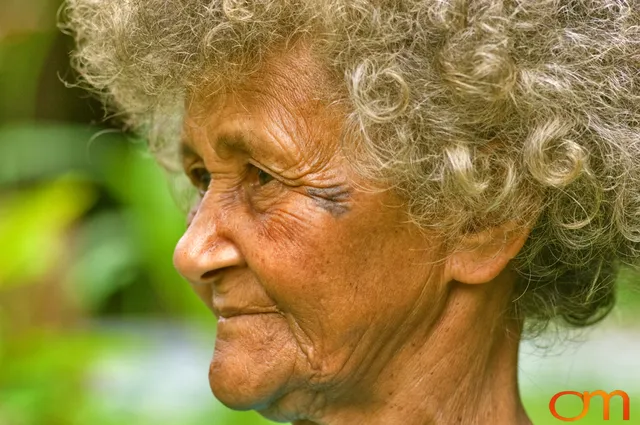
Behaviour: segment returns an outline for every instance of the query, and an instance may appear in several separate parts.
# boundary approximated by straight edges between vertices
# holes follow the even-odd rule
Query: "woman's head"
[[[515,263],[522,276],[517,306],[525,315],[543,322],[560,315],[576,326],[598,320],[612,303],[612,273],[616,263],[634,261],[640,236],[638,218],[638,123],[638,11],[630,4],[605,0],[582,2],[534,1],[367,2],[315,1],[119,1],[99,2],[71,0],[69,17],[80,44],[76,60],[84,78],[109,98],[138,129],[168,137],[166,110],[175,115],[174,103],[191,93],[211,98],[230,89],[260,66],[263,57],[299,39],[306,39],[333,82],[334,99],[343,105],[349,121],[343,136],[354,135],[358,172],[370,180],[383,181],[404,198],[412,220],[453,240],[466,232],[511,220],[534,226],[532,236]]]
[[[603,317],[612,306],[614,275],[620,264],[637,264],[640,223],[639,67],[640,11],[625,2],[601,1],[277,1],[113,0],[109,1],[69,0],[69,21],[79,43],[76,61],[84,79],[106,96],[135,129],[146,134],[163,160],[176,156],[181,131],[186,145],[183,166],[193,182],[205,192],[191,224],[176,253],[176,264],[210,305],[215,286],[197,285],[202,280],[218,281],[224,293],[225,277],[247,266],[255,279],[245,281],[247,297],[234,302],[263,301],[263,307],[280,315],[260,316],[254,343],[283,350],[281,356],[308,370],[297,375],[320,383],[331,362],[317,369],[304,348],[323,343],[321,361],[347,354],[350,341],[376,337],[365,330],[377,326],[383,342],[397,337],[383,320],[401,322],[407,313],[415,323],[431,323],[445,306],[450,286],[505,280],[505,307],[534,326],[559,317],[574,325],[586,325]],[[268,381],[276,384],[287,373],[266,362],[256,389]],[[227,323],[218,350],[241,354],[243,348],[223,339],[244,325]],[[294,338],[293,343],[272,332],[280,326]],[[424,299],[423,316],[412,316],[416,302]],[[261,162],[254,155],[271,156],[271,166]],[[266,145],[280,149],[264,154]]]
[[[351,166],[340,144],[346,117],[343,106],[327,97],[331,82],[309,50],[302,46],[264,58],[263,65],[232,91],[212,99],[191,99],[186,110],[182,144],[183,168],[202,196],[193,212],[188,229],[175,250],[174,264],[219,319],[215,352],[209,373],[213,392],[229,406],[239,409],[257,409],[271,417],[287,420],[310,416],[307,406],[323,409],[339,400],[367,399],[384,371],[401,369],[391,365],[400,353],[421,345],[439,320],[451,301],[452,280],[462,285],[494,281],[523,244],[527,234],[502,226],[483,236],[474,235],[483,251],[470,249],[446,256],[444,240],[435,232],[426,232],[409,219],[403,200],[391,190],[361,190],[369,184]],[[513,290],[508,271],[502,277],[499,290],[489,292],[499,301],[483,305],[485,317],[493,320],[505,309]],[[486,297],[487,291],[469,287],[464,292]]]

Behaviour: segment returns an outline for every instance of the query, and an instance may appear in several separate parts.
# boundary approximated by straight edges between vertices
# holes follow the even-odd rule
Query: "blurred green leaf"
[[[0,40],[0,56],[2,60],[0,64],[0,107],[0,118],[16,118],[34,115],[36,100],[36,92],[42,65],[46,57],[54,36],[54,32],[35,32]]]
[[[132,232],[140,250],[139,255],[152,284],[162,303],[162,309],[167,313],[183,316],[209,317],[210,313],[175,270],[172,261],[174,247],[185,230],[185,217],[170,195],[168,178],[148,154],[139,151],[132,154],[111,157],[106,165],[105,182],[114,197],[120,200],[129,209]]]
[[[73,292],[77,297],[80,303],[86,310],[95,311],[105,300],[119,289],[135,282],[140,264],[139,250],[129,222],[121,211],[106,211],[86,219],[80,231],[78,257],[72,267],[70,280]]]
[[[0,424],[48,425],[69,424],[68,418],[82,405],[86,404],[91,398],[92,394],[86,390],[86,373],[88,366],[98,358],[112,352],[125,352],[136,349],[139,344],[121,335],[116,336],[92,330],[88,332],[67,329],[64,333],[31,332],[14,341],[0,368]],[[97,421],[93,423],[102,425],[107,421]]]
[[[0,127],[0,183],[5,185],[27,181],[56,178],[62,174],[76,171],[99,180],[103,172],[103,161],[110,156],[113,151],[122,154],[121,146],[123,141],[120,132],[100,130],[87,126],[23,123]]]
[[[14,195],[0,207],[0,288],[31,281],[43,276],[60,258],[64,251],[63,234],[94,202],[95,194],[92,186],[80,178],[72,176],[66,176]]]

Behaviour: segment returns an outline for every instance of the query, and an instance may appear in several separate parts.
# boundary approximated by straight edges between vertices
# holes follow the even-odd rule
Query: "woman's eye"
[[[258,183],[262,186],[266,185],[267,184],[274,179],[274,177],[261,169],[258,169],[257,172]]]
[[[200,168],[195,168],[191,170],[190,175],[192,182],[202,196],[206,192],[211,182],[211,175],[205,168],[199,167]]]

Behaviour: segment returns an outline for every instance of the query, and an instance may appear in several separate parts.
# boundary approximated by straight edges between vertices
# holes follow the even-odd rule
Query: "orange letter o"
[[[576,421],[583,418],[588,412],[588,404],[584,404],[584,394],[574,391],[563,391],[554,395],[551,400],[549,404],[549,409],[552,415],[557,419],[568,422],[572,421]],[[559,415],[556,409],[556,403],[559,398],[565,395],[575,395],[579,397],[583,402],[583,410],[577,417],[569,418]]]

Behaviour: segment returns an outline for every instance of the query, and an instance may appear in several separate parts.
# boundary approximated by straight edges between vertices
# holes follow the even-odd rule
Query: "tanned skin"
[[[511,223],[470,236],[453,250],[437,235],[422,231],[407,219],[405,203],[390,190],[362,190],[369,184],[355,173],[341,148],[346,111],[328,95],[334,82],[310,50],[301,45],[266,58],[261,68],[231,91],[210,98],[204,93],[193,93],[184,124],[183,156],[184,170],[203,195],[192,213],[188,229],[176,248],[174,264],[218,318],[216,345],[209,373],[211,388],[218,399],[233,409],[254,409],[269,418],[301,425],[455,425],[530,425],[519,396],[517,382],[517,354],[521,323],[508,314],[515,277],[508,264],[523,245],[528,232],[515,232]]]

